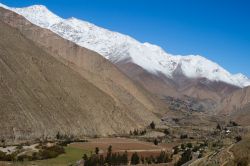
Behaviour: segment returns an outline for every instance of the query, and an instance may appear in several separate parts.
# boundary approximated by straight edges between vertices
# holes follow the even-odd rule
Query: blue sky
[[[240,72],[250,77],[250,1],[246,0],[64,0],[0,0],[1,3],[13,7],[22,7],[34,4],[42,4],[46,6],[55,13],[64,18],[73,17],[79,18],[93,23],[99,26],[123,33],[131,36],[142,42],[148,42],[162,46],[168,53],[185,55],[190,54],[198,54],[203,56],[216,62],[234,74]]]

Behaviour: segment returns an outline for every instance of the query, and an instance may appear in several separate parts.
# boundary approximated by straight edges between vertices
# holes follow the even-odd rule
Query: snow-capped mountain
[[[190,55],[186,56],[174,55],[167,53],[160,47],[149,43],[142,43],[128,36],[102,28],[90,23],[74,18],[64,19],[54,14],[44,6],[40,5],[36,5],[24,8],[11,8],[4,5],[0,4],[3,7],[13,11],[23,16],[32,23],[36,25],[50,30],[64,38],[89,49],[97,52],[113,63],[117,63],[122,61],[131,62],[141,67],[147,71],[155,75],[162,74],[171,79],[176,68],[180,68],[185,76],[189,78],[206,78],[212,81],[220,81],[240,87],[245,87],[250,85],[250,80],[245,76],[241,74],[237,74],[233,75],[217,64],[199,55]]]

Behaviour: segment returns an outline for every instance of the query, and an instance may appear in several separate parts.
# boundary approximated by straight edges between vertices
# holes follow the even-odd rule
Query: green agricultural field
[[[13,166],[28,166],[32,165],[43,166],[59,166],[57,165],[63,166],[67,166],[73,164],[77,161],[81,159],[84,153],[89,154],[90,152],[79,148],[73,147],[67,146],[69,147],[65,147],[65,154],[60,155],[56,158],[45,160],[34,161],[26,162],[20,163],[22,162],[16,163],[14,163]]]

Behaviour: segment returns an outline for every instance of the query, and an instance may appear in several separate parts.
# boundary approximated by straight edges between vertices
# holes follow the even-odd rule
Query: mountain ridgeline
[[[147,43],[141,43],[129,36],[114,32],[108,30],[97,26],[91,23],[74,18],[64,19],[51,12],[44,6],[40,5],[36,5],[24,8],[12,8],[2,5],[5,8],[15,12],[23,16],[32,23],[42,28],[51,30],[51,31],[65,39],[71,41],[79,46],[84,47],[97,52],[115,65],[132,80],[136,81],[151,93],[161,98],[165,98],[167,96],[171,96],[182,99],[186,96],[188,96],[202,100],[210,100],[210,102],[216,102],[217,106],[216,109],[218,109],[222,99],[236,90],[250,85],[250,80],[245,76],[241,74],[232,74],[217,64],[201,56],[196,55],[180,56],[171,55],[158,46]]]
[[[196,123],[194,116],[203,124],[204,119],[212,119],[214,124],[219,115],[226,115],[243,125],[249,125],[250,103],[250,93],[249,89],[250,81],[247,77],[241,74],[232,74],[217,64],[201,56],[175,56],[167,53],[159,47],[148,43],[141,43],[131,37],[104,29],[87,22],[79,20],[75,18],[63,19],[49,11],[46,7],[39,5],[23,8],[10,8],[0,3],[0,112],[1,138],[13,142],[43,138],[54,138],[58,132],[76,137],[117,135],[126,134],[135,129],[145,128],[153,121],[158,124],[165,119],[177,118],[180,114],[185,123],[191,120]],[[173,107],[177,105],[184,110],[178,111]],[[187,113],[194,110],[199,113],[194,115]]]
[[[0,135],[9,140],[15,141],[29,139],[43,138],[48,137],[53,138],[58,132],[69,135],[78,136],[110,135],[127,133],[135,128],[139,128],[147,126],[151,121],[159,121],[155,114],[159,109],[154,105],[159,105],[157,101],[153,99],[149,93],[129,79],[112,64],[101,56],[96,53],[84,48],[80,47],[73,43],[62,38],[50,31],[36,26],[32,24],[20,15],[6,9],[0,8],[0,21],[1,25],[0,34],[1,38],[0,45],[1,81],[0,88],[1,128]]]

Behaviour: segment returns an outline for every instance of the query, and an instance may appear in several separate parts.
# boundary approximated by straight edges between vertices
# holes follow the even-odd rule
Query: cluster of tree
[[[200,153],[201,154],[200,157],[202,157],[202,154],[201,153],[205,152],[204,151],[204,147],[207,147],[208,145],[208,143],[206,142],[202,143],[199,145],[195,145],[195,146],[191,143],[183,144],[182,143],[180,147],[178,146],[173,147],[173,154],[179,154],[177,153],[182,152],[188,150],[188,149],[192,151],[192,152],[196,152],[199,151]]]
[[[181,159],[180,157],[179,161],[174,165],[176,166],[180,166],[191,160],[192,160],[192,151],[190,149],[188,149],[186,150],[182,153]]]
[[[169,135],[170,133],[171,132],[167,129],[164,129],[164,133],[165,135]]]
[[[239,124],[233,121],[230,121],[228,125],[226,126],[231,127],[239,126]]]
[[[5,139],[1,139],[1,145],[4,149],[6,147],[5,143]]]
[[[24,155],[20,155],[17,157],[17,161],[24,161],[29,160],[27,161],[39,160],[43,160],[52,158],[56,158],[59,155],[65,153],[65,151],[63,147],[59,145],[55,145],[50,147],[44,146],[42,146],[40,150],[38,151],[40,152],[35,152],[31,155],[33,156]]]
[[[85,166],[95,166],[110,165],[108,166],[115,165],[126,165],[129,163],[128,154],[127,152],[122,153],[124,154],[116,153],[112,153],[112,146],[109,146],[108,151],[106,157],[102,156],[104,155],[99,155],[99,148],[97,148],[95,149],[95,153],[88,157],[85,153],[83,157],[83,158]],[[132,165],[136,165],[141,163],[144,164],[150,164],[157,163],[155,164],[162,163],[166,163],[171,161],[171,156],[165,152],[162,151],[159,156],[153,157],[154,156],[144,158],[144,157],[141,156],[141,158],[136,152],[132,154],[130,162]]]
[[[188,143],[185,145],[186,144],[181,144],[181,149],[185,150],[187,148],[191,149],[193,147],[192,143]]]
[[[58,145],[55,145],[50,147],[44,146],[42,146],[40,150],[37,152],[35,152],[31,155],[25,155],[27,154],[21,155],[17,155],[19,154],[21,149],[17,149],[17,151],[10,154],[6,154],[6,153],[0,151],[0,161],[25,161],[42,160],[52,158],[54,158],[61,154],[65,153],[65,151],[63,147]]]
[[[221,140],[217,140],[213,142],[212,143],[212,148],[216,149],[224,147],[223,146],[223,141]]]
[[[240,136],[236,136],[235,138],[236,142],[240,142],[242,139],[242,137]]]
[[[98,146],[95,150],[95,154],[92,154],[89,158],[85,153],[83,157],[84,163],[85,166],[99,166],[107,164],[108,165],[127,165],[128,163],[128,156],[127,152],[122,153],[124,154],[116,153],[112,153],[112,146],[109,146],[108,151],[106,157],[102,156],[104,155],[99,155],[99,150]]]
[[[188,137],[188,135],[186,134],[182,134],[180,137],[180,139],[187,139]]]
[[[141,135],[145,135],[146,134],[146,130],[144,129],[145,130],[141,130],[135,129],[134,131],[130,131],[130,135],[138,136]]]
[[[55,137],[56,139],[60,141],[61,140],[69,140],[74,141],[79,139],[74,138],[76,137],[72,135],[62,134],[59,132],[58,132]]]
[[[56,135],[56,138],[59,143],[58,144],[62,146],[66,146],[71,143],[74,142],[89,142],[86,140],[81,140],[76,138],[72,135],[69,136],[65,134],[61,134],[59,131]]]
[[[16,153],[8,154],[4,152],[0,151],[0,161],[15,161],[16,160],[16,156],[17,154]]]
[[[152,155],[149,157],[141,157],[141,159],[140,159],[142,164],[154,164],[167,163],[172,161],[172,156],[171,156],[167,153],[163,151],[162,151],[158,156],[154,157]],[[131,162],[132,164],[132,159]]]

